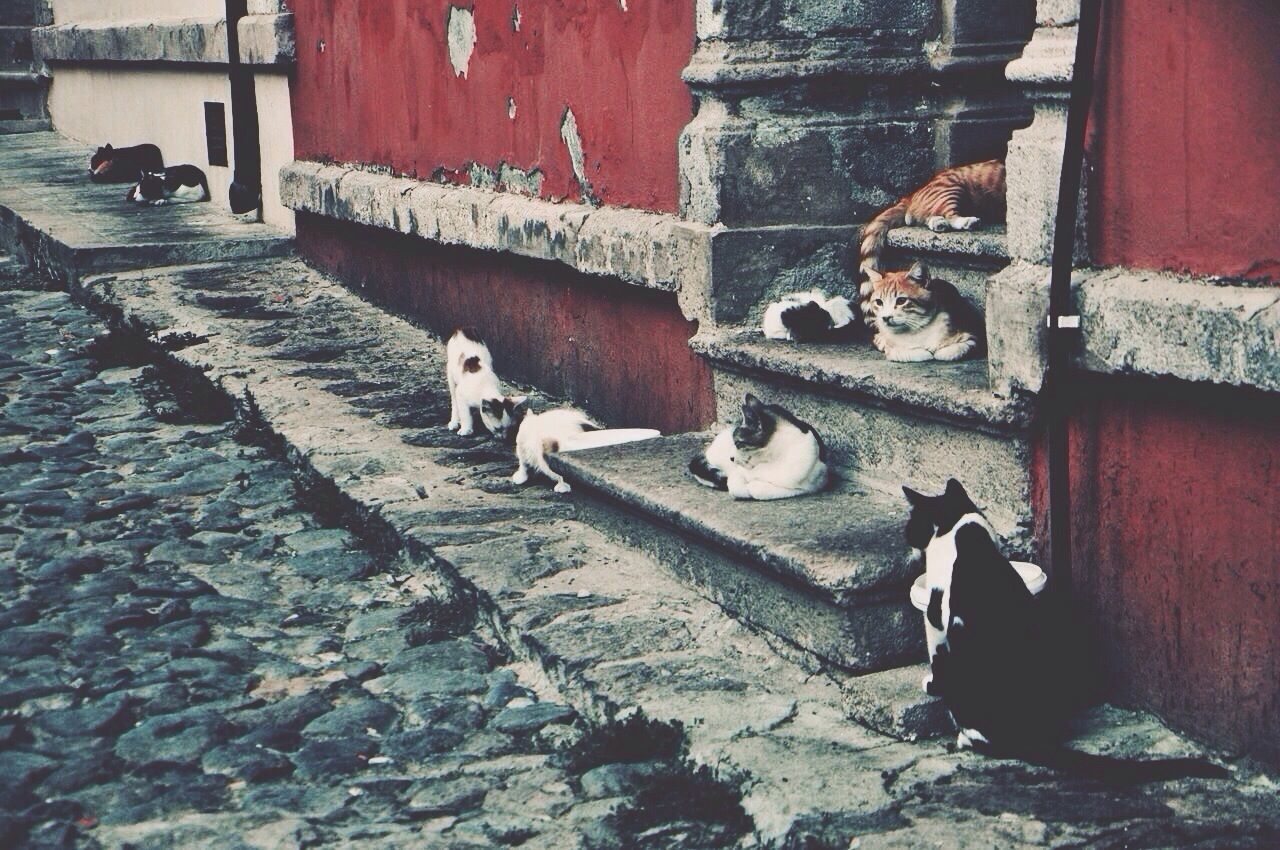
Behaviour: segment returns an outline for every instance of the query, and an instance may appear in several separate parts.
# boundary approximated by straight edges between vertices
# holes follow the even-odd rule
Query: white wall
[[[292,128],[289,84],[287,75],[274,73],[259,73],[255,77],[261,160],[264,222],[292,233],[295,225],[295,213],[283,205],[280,198],[279,177],[281,168],[294,159],[294,142]]]
[[[225,13],[225,0],[52,0],[55,24],[63,24],[93,21],[117,21],[223,17]]]

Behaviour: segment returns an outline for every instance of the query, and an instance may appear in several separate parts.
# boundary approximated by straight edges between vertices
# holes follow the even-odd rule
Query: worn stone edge
[[[42,61],[67,64],[98,62],[213,64],[227,65],[229,60],[225,17],[152,21],[132,21],[104,24],[91,23],[52,25],[34,28],[31,35],[35,56]],[[296,57],[292,14],[247,15],[238,24],[241,61],[247,64],[267,66],[290,66]]]
[[[1081,344],[1074,363],[1089,372],[1167,377],[1280,392],[1280,287],[1234,285],[1182,277],[1167,273],[1118,268],[1077,274],[1076,301],[1081,323]]]
[[[647,288],[678,292],[683,282],[704,280],[708,270],[712,236],[723,228],[686,221],[672,215],[623,208],[557,203],[505,192],[438,183],[373,172],[355,166],[296,161],[283,167],[280,174],[281,200],[290,209],[342,221],[385,229],[435,242],[559,262],[585,274],[608,276]]]

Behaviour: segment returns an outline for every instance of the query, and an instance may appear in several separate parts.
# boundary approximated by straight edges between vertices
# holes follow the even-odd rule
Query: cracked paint
[[[466,78],[470,59],[476,42],[476,31],[473,14],[470,10],[450,5],[447,27],[448,56],[456,76]]]
[[[568,150],[574,176],[585,199],[594,201],[591,184],[586,175],[584,154],[581,137],[578,128],[576,118],[571,108],[566,107],[561,124],[561,138]]]
[[[515,120],[517,112],[516,104],[514,98],[509,96],[507,99],[507,109],[509,120]]]
[[[511,18],[513,32],[519,32],[521,23],[521,14],[518,5],[513,4],[513,10]]]

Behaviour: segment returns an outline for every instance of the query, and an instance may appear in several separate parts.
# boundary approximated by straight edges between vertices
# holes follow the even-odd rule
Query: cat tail
[[[875,217],[863,228],[860,249],[860,271],[879,271],[881,253],[885,245],[889,231],[905,224],[909,198],[903,198],[894,205],[884,210]]]
[[[727,491],[727,477],[723,471],[709,463],[704,453],[699,452],[689,462],[688,467],[690,472],[699,483],[717,490]]]
[[[1112,785],[1134,785],[1188,778],[1225,779],[1231,776],[1228,770],[1204,758],[1177,758],[1146,760],[1121,758],[1089,754],[1063,747],[1019,754],[1018,758],[1074,776]]]
[[[211,194],[206,174],[201,169],[200,174],[200,185],[203,191],[203,200],[207,201],[211,200]]]

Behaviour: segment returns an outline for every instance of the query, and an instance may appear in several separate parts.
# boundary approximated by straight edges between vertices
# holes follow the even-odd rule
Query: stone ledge
[[[130,21],[106,24],[71,24],[40,27],[31,31],[35,55],[46,62],[65,63],[115,62],[143,63],[229,64],[225,18],[202,18],[153,21]],[[238,28],[241,41],[241,62],[257,65],[292,65],[296,55],[292,14],[251,15],[241,20]]]
[[[1006,67],[1006,77],[1009,81],[1023,85],[1065,89],[1072,82],[1077,31],[1077,27],[1073,25],[1060,27],[1038,27],[1021,55]]]
[[[1280,391],[1280,287],[1240,286],[1186,278],[1167,273],[1126,269],[1113,269],[1083,274],[1076,296],[1082,331],[1082,347],[1076,361],[1079,366],[1093,372],[1175,377],[1184,380],[1250,387],[1266,391]]]
[[[560,262],[583,273],[615,277],[632,284],[673,292],[678,291],[684,278],[705,279],[711,236],[724,228],[683,221],[671,215],[629,209],[558,203],[501,192],[423,181],[360,170],[356,167],[296,161],[281,170],[281,199],[288,208],[344,221],[392,230],[436,242]]]

